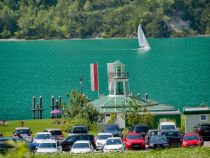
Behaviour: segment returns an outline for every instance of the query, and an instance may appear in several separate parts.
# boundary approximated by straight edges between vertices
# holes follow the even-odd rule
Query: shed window
[[[203,121],[207,121],[207,115],[206,114],[202,114],[201,116],[200,114],[200,120]]]

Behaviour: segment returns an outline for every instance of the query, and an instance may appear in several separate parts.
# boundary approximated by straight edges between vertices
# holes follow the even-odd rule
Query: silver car
[[[97,150],[102,150],[103,147],[106,142],[107,138],[110,138],[114,136],[110,133],[98,133],[98,134],[96,138],[96,144]]]
[[[30,129],[31,128],[25,127],[17,127],[13,133],[13,137],[16,138],[21,138],[29,142],[32,142],[32,134],[31,136],[32,133]]]
[[[94,151],[94,149],[90,141],[86,140],[78,140],[80,141],[76,141],[73,145],[71,149],[71,153],[90,153]]]

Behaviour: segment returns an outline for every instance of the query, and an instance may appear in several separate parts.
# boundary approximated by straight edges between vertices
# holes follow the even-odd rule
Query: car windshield
[[[204,125],[206,126],[200,126],[200,129],[203,130],[210,130],[210,126]]]
[[[168,131],[164,133],[166,134],[164,135],[169,136],[174,136],[175,137],[180,135],[180,132],[176,131]]]
[[[112,137],[112,135],[99,135],[98,138],[98,140],[106,140],[108,138]]]
[[[186,140],[199,140],[199,139],[198,135],[186,135],[186,137],[185,135],[183,139]]]
[[[130,140],[137,139],[135,140],[142,139],[142,136],[140,135],[126,135],[126,139],[132,139]]]
[[[40,134],[36,135],[35,139],[51,139],[51,135],[49,134]]]
[[[122,144],[122,141],[119,139],[109,139],[106,141],[106,145],[115,145]]]
[[[166,142],[167,140],[166,136],[164,135],[155,135],[151,137],[150,142]]]
[[[86,127],[74,127],[73,130],[74,133],[87,133],[88,131]]]
[[[161,129],[164,130],[175,130],[175,126],[173,125],[161,125]]]
[[[56,148],[56,143],[41,143],[39,147],[40,148]]]
[[[62,132],[58,130],[59,131],[51,131],[51,134],[54,136],[58,135],[62,135]]]
[[[147,132],[149,128],[145,126],[138,126],[140,127],[135,127],[135,132],[141,133],[142,132],[146,133]]]
[[[93,141],[94,140],[94,136],[92,135],[78,135],[76,139],[79,140],[86,140]]]
[[[75,143],[72,148],[76,149],[81,148],[90,148],[90,147],[89,143]]]
[[[152,135],[150,136],[154,135],[157,135],[158,133],[158,131],[151,131],[146,135]]]
[[[26,129],[18,129],[20,130],[16,130],[15,133],[20,134],[30,134],[30,130]]]
[[[107,126],[106,129],[106,131],[120,131],[119,127],[117,126]]]

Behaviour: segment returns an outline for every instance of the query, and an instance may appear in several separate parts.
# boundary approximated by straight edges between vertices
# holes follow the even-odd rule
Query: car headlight
[[[128,142],[127,141],[127,145],[132,145],[132,143]]]
[[[185,142],[183,142],[183,145],[187,145],[187,143]]]
[[[152,147],[155,145],[151,143],[151,144],[148,145]]]

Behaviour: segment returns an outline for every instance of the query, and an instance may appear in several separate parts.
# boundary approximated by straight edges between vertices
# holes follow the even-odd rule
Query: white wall
[[[210,114],[207,114],[207,121],[201,121],[200,118],[201,114],[196,114],[192,115],[185,115],[185,133],[189,132],[193,132],[195,126],[200,123],[208,123],[206,122],[210,123]]]
[[[121,113],[117,113],[117,122],[120,128],[125,128],[125,119],[124,121],[123,117],[120,117],[123,115]]]

